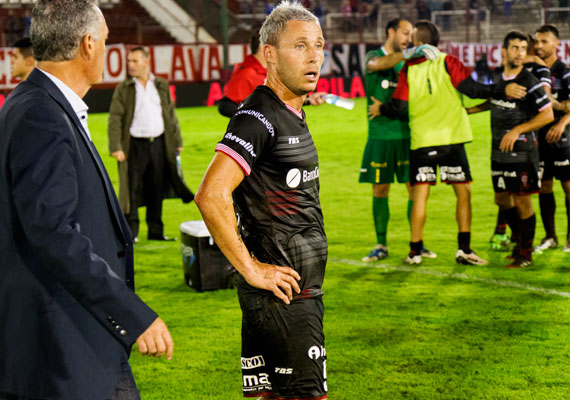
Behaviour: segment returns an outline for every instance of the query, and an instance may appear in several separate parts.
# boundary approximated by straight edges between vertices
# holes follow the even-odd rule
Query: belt
[[[155,141],[156,140],[163,138],[163,134],[160,135],[155,137],[145,138],[143,138],[131,136],[131,140],[142,142],[147,142],[151,143]]]

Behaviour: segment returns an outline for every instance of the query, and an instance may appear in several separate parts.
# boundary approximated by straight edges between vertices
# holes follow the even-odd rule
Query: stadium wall
[[[211,106],[222,97],[223,85],[229,78],[231,70],[223,70],[223,49],[221,45],[157,45],[149,47],[151,54],[151,69],[154,74],[166,78],[172,85],[171,90],[179,107],[186,107],[206,105]],[[369,50],[378,48],[378,44],[330,44],[325,51],[325,57],[317,90],[337,94],[344,97],[364,97],[364,87],[363,82],[365,54]],[[107,46],[103,82],[88,93],[85,99],[92,112],[107,112],[115,85],[125,79],[127,75],[126,61],[129,45],[116,44]],[[501,44],[461,43],[446,42],[439,45],[442,50],[457,57],[468,67],[474,67],[476,61],[482,53],[487,53],[489,65],[493,67],[500,65]],[[19,81],[10,75],[10,64],[11,48],[0,48],[0,105],[6,96]],[[246,44],[230,45],[228,55],[230,66],[241,62],[249,50]],[[562,40],[557,55],[566,63],[570,63],[570,40]]]

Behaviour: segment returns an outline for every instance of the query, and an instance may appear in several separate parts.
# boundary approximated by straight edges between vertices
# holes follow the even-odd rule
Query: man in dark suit
[[[134,294],[132,238],[101,160],[90,138],[87,123],[87,107],[81,99],[91,86],[102,79],[105,41],[109,31],[95,0],[39,0],[32,14],[31,36],[38,67],[14,90],[0,112],[0,399],[140,399],[127,361],[131,345],[136,341],[142,354],[171,357],[173,348],[172,340],[164,322]]]

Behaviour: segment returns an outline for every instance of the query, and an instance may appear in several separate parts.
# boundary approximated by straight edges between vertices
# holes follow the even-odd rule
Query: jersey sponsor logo
[[[303,171],[303,182],[308,182],[318,178],[319,176],[319,169],[317,165],[314,170],[310,171]]]
[[[299,169],[295,168],[288,171],[286,178],[286,182],[288,186],[292,188],[296,188],[300,184],[301,180],[301,172]]]
[[[291,144],[299,144],[300,142],[299,138],[297,137],[289,137],[288,139],[288,143]]]
[[[284,368],[276,367],[275,369],[275,373],[280,374],[292,374],[293,372],[293,368]]]
[[[237,143],[246,149],[251,156],[255,158],[256,156],[255,152],[253,150],[254,147],[253,144],[242,139],[235,135],[234,135],[230,132],[228,132],[224,137],[229,140],[233,141]]]
[[[565,166],[570,166],[570,160],[567,159],[563,161],[554,161],[554,166],[560,167]]]
[[[321,357],[325,357],[326,355],[326,351],[323,345],[319,346],[321,347],[314,345],[309,348],[308,353],[308,357],[313,360],[315,360]]]
[[[381,84],[382,89],[387,89],[392,87],[393,88],[397,87],[397,82],[393,82],[388,80],[383,80],[382,79]]]
[[[241,358],[241,365],[242,369],[254,369],[265,365],[264,359],[262,355],[258,355],[250,358]]]
[[[274,136],[274,129],[272,125],[266,118],[262,113],[252,110],[247,109],[249,110],[240,110],[235,113],[235,116],[242,114],[245,114],[253,116],[263,123],[272,136]]]
[[[516,107],[516,103],[498,99],[491,99],[491,103],[496,106],[511,109],[515,109]]]
[[[302,180],[303,183],[311,181],[319,177],[319,170],[318,165],[314,170],[310,171],[304,170],[302,172],[296,168],[289,170],[286,176],[286,183],[289,187],[294,188],[298,187]]]
[[[243,375],[243,385],[244,391],[254,391],[260,389],[271,389],[271,384],[269,380],[269,375],[266,373],[261,373],[257,375]]]

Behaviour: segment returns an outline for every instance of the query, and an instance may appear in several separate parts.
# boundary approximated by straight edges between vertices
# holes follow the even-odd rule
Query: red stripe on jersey
[[[229,147],[220,143],[216,146],[215,151],[218,151],[227,155],[231,158],[243,169],[245,174],[249,176],[251,172],[251,168],[249,165],[241,155]]]
[[[273,396],[273,392],[271,392],[265,391],[267,392],[257,393],[251,393],[243,394],[244,397],[259,397],[263,396],[266,397]]]
[[[299,213],[300,209],[298,198],[299,191],[295,190],[291,191],[265,191],[266,198],[268,202],[270,212],[275,216],[290,215]]]
[[[312,397],[294,398],[287,398],[287,399],[280,397],[276,397],[277,400],[323,400],[328,399],[328,394],[325,394],[325,395],[317,397]]]
[[[303,118],[302,116],[302,112],[297,110],[293,107],[288,104],[285,103],[286,107],[291,111],[298,117],[301,119]]]

